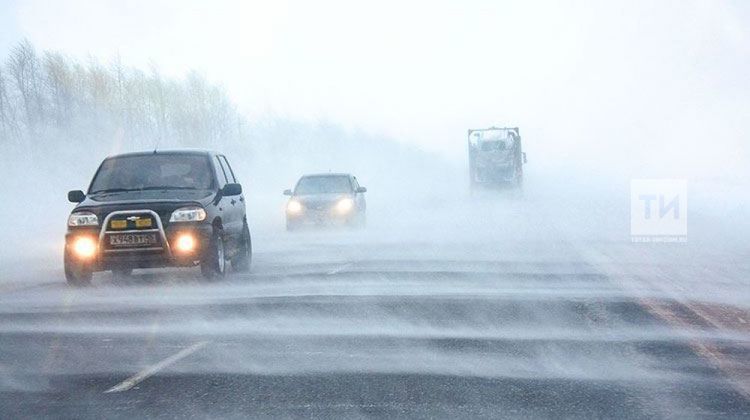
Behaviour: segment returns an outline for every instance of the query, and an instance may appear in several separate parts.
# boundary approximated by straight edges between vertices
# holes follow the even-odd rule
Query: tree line
[[[262,178],[263,185],[271,185],[278,180],[289,183],[303,172],[341,170],[401,179],[393,167],[416,168],[433,161],[422,153],[397,142],[357,130],[349,131],[325,120],[313,121],[296,120],[270,113],[250,120],[241,115],[224,90],[193,71],[181,78],[167,78],[154,66],[147,70],[124,65],[118,57],[105,64],[93,57],[83,62],[55,51],[39,51],[26,39],[11,49],[5,58],[0,57],[0,180],[12,190],[27,191],[30,184],[37,190],[54,190],[85,186],[99,162],[106,156],[122,152],[183,147],[206,148],[224,151],[249,178]]]
[[[164,147],[215,147],[240,140],[244,120],[221,87],[212,84],[196,72],[190,72],[183,79],[177,80],[163,77],[155,66],[148,71],[124,65],[118,57],[105,65],[92,57],[84,63],[54,51],[38,52],[29,41],[25,40],[13,47],[0,66],[0,141],[6,158],[36,161],[38,157],[58,154],[75,156],[69,152],[82,151],[98,153],[121,149],[126,150],[152,148],[157,144]]]

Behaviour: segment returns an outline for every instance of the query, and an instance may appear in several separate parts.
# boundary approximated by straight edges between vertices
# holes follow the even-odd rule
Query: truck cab
[[[469,129],[468,134],[468,140],[470,183],[472,190],[482,187],[490,188],[495,187],[510,187],[521,188],[523,183],[523,166],[526,162],[526,155],[522,150],[522,143],[519,128],[494,127],[483,129]]]

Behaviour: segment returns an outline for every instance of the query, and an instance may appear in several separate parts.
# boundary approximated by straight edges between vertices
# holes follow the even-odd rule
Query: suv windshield
[[[96,175],[88,193],[128,191],[156,189],[210,189],[213,183],[208,158],[202,155],[151,154],[153,155],[141,155],[116,157],[105,160]]]
[[[352,191],[352,187],[348,177],[346,176],[313,176],[309,177],[303,177],[298,183],[295,192],[297,194],[314,194],[337,193],[347,193]]]

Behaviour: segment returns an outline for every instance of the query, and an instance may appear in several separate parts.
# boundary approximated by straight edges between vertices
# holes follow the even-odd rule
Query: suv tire
[[[252,242],[250,233],[246,220],[243,225],[242,238],[241,236],[237,254],[231,260],[231,264],[234,271],[241,272],[245,272],[249,271],[252,259]]]
[[[216,230],[209,241],[208,247],[201,260],[200,267],[202,275],[207,279],[218,279],[224,277],[226,273],[226,258],[224,242],[221,234]]]
[[[89,286],[91,283],[93,275],[93,271],[89,265],[81,262],[74,261],[66,250],[64,257],[64,270],[66,279],[68,284],[76,287]]]

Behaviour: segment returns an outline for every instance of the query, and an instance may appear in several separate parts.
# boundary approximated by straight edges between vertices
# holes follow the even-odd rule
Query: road
[[[529,204],[534,197],[457,209],[453,204],[436,203],[437,211],[407,213],[396,223],[392,213],[372,217],[367,231],[318,231],[287,234],[277,226],[257,229],[253,272],[210,284],[201,282],[196,270],[144,271],[117,283],[107,274],[98,275],[92,288],[71,289],[45,271],[36,282],[0,289],[0,418],[184,418],[305,417],[386,418],[611,417],[638,418],[750,417],[750,334],[748,312],[748,266],[746,241],[707,246],[713,230],[696,228],[687,244],[631,244],[619,218],[592,213],[582,217]]]

